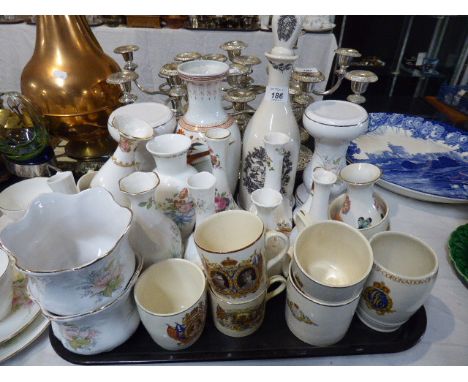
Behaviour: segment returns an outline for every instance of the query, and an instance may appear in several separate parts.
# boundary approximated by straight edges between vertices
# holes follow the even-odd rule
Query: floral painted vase
[[[150,172],[136,172],[120,180],[120,190],[129,198],[134,217],[129,236],[130,243],[133,249],[143,257],[144,265],[145,268],[154,263],[169,258],[182,257],[182,244],[180,230],[174,222],[158,209],[154,197],[154,193],[159,184],[159,179],[156,173]]]
[[[300,143],[300,132],[291,105],[288,92],[290,75],[293,68],[293,64],[298,57],[293,54],[292,47],[296,41],[301,29],[302,18],[298,16],[274,16],[272,21],[275,43],[271,53],[265,53],[268,63],[269,78],[264,98],[248,124],[243,137],[242,162],[239,201],[242,208],[249,210],[251,206],[251,200],[250,195],[256,190],[265,186],[265,179],[268,169],[267,156],[263,141],[266,134],[272,132],[281,132],[287,135],[290,139],[284,150],[281,183],[281,192],[286,200],[290,201],[292,197],[299,155]]]
[[[227,177],[227,169],[229,165],[226,161],[227,152],[230,142],[231,133],[225,129],[216,128],[208,130],[205,134],[206,141],[209,148],[212,167],[212,172],[216,179],[215,206],[216,213],[217,212],[238,208],[231,193]]]
[[[381,205],[376,200],[374,196],[374,183],[381,177],[381,171],[377,166],[366,163],[356,163],[344,167],[340,172],[340,178],[344,181],[347,186],[347,191],[344,203],[337,215],[337,219],[342,221],[358,229],[362,229],[369,228],[378,224],[384,217],[384,212]]]
[[[120,191],[118,182],[122,178],[136,171],[135,151],[139,143],[151,139],[153,135],[153,130],[149,124],[142,120],[132,117],[124,115],[120,115],[115,117],[113,121],[114,125],[118,130],[120,135],[120,139],[118,147],[110,159],[104,164],[91,181],[91,188],[98,187],[102,187],[108,190],[119,204],[124,205],[128,205],[128,200]]]
[[[210,156],[204,155],[208,150],[203,135],[208,131],[215,128],[223,128],[231,133],[231,143],[227,149],[226,162],[230,164],[226,171],[226,175],[231,194],[235,192],[238,181],[241,151],[241,135],[234,117],[228,115],[223,107],[223,93],[221,89],[221,82],[226,76],[230,68],[226,63],[210,60],[196,60],[179,64],[178,69],[179,77],[186,82],[188,95],[188,109],[184,116],[179,119],[178,123],[177,132],[191,138],[193,143],[191,154],[201,157],[193,162],[194,166],[200,171],[211,171]]]
[[[178,134],[166,134],[155,138],[147,143],[146,148],[154,157],[156,164],[154,171],[159,176],[160,182],[154,193],[154,200],[156,207],[172,220],[178,227],[182,236],[183,241],[187,240],[193,230],[195,223],[195,210],[192,202],[189,197],[187,185],[187,181],[190,176],[196,174],[198,170],[187,164],[187,153],[191,145],[191,141],[188,137]]]

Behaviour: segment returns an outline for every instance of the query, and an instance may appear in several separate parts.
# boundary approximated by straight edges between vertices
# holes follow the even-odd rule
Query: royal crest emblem
[[[176,322],[173,326],[168,324],[167,327],[167,332],[168,336],[174,340],[180,345],[184,345],[196,340],[201,334],[203,330],[206,317],[206,304],[202,301],[199,305],[190,312],[185,315],[181,323]]]
[[[366,287],[362,293],[362,296],[367,305],[369,309],[375,310],[378,315],[382,315],[395,312],[392,308],[393,308],[393,301],[390,295],[390,289],[382,282],[374,282],[372,286]]]

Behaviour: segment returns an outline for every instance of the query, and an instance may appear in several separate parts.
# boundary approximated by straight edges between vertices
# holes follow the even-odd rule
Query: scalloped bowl
[[[0,234],[0,246],[14,258],[16,267],[29,278],[29,290],[44,310],[62,315],[79,314],[91,311],[111,301],[124,290],[135,269],[135,256],[128,242],[128,232],[132,219],[132,213],[129,209],[119,206],[107,190],[98,187],[72,195],[53,193],[41,195],[33,201],[25,215],[20,221],[8,225]]]

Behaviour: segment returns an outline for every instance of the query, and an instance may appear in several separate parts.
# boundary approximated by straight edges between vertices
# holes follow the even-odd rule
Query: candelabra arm
[[[141,85],[137,79],[133,81],[138,88],[138,89],[144,93],[151,95],[162,95],[168,97],[168,94],[159,90],[151,90],[147,89],[142,85]]]
[[[341,70],[337,70],[338,77],[336,82],[330,89],[322,91],[316,90],[312,90],[312,94],[319,96],[325,96],[333,94],[340,86],[342,82],[342,81],[345,77],[346,71]]]
[[[228,114],[234,117],[243,114],[252,114],[252,116],[255,112],[255,109],[248,109],[244,110],[238,111],[230,113]]]

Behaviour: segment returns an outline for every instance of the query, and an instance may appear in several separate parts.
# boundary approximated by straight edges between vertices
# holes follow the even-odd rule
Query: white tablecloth
[[[189,51],[197,51],[203,54],[214,53],[226,53],[219,48],[222,43],[232,40],[241,40],[247,43],[248,47],[242,53],[248,55],[255,55],[261,59],[262,63],[254,68],[253,76],[256,83],[266,85],[267,77],[264,53],[272,49],[273,39],[271,32],[259,31],[249,32],[208,31],[137,28],[114,27],[101,26],[92,29],[105,52],[111,56],[122,66],[124,62],[121,56],[113,53],[114,48],[121,45],[134,44],[140,46],[140,50],[134,53],[134,60],[139,66],[137,70],[140,76],[140,82],[146,87],[153,89],[163,82],[158,76],[161,66],[172,61],[176,54]],[[22,69],[29,60],[33,52],[35,44],[35,26],[23,24],[0,25],[0,74],[0,91],[15,90],[20,90],[20,80]],[[295,66],[302,67],[316,67],[328,77],[333,60],[334,52],[337,46],[335,36],[331,34],[320,34],[306,33],[300,37],[297,52],[299,56]],[[134,93],[138,95],[140,101],[155,99],[156,96],[148,96],[135,89]],[[316,87],[321,90],[325,85],[326,81]]]
[[[400,196],[379,188],[379,190],[390,206],[391,230],[413,234],[428,243],[437,253],[440,267],[437,281],[430,297],[425,305],[428,323],[426,331],[420,342],[410,349],[400,353],[291,359],[275,360],[208,363],[215,365],[225,364],[230,365],[395,365],[468,365],[468,290],[457,277],[447,257],[447,241],[450,234],[457,226],[468,222],[468,206],[441,204],[423,202]],[[56,354],[50,345],[46,332],[38,340],[27,349],[5,363],[7,365],[63,365],[68,364]]]

